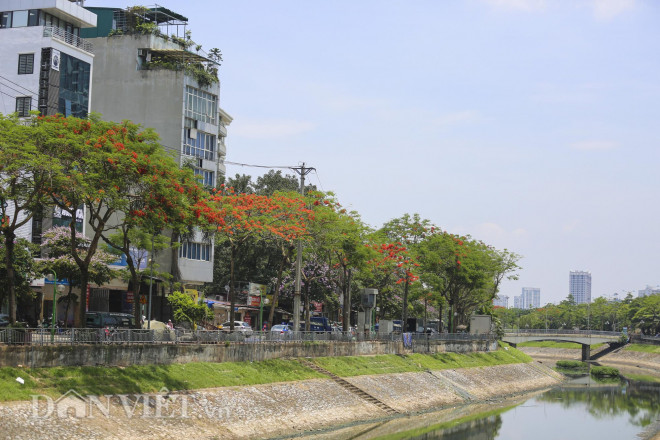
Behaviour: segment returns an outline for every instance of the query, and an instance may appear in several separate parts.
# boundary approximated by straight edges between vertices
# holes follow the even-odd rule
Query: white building
[[[31,110],[39,110],[43,116],[60,113],[69,116],[86,117],[89,111],[92,92],[91,77],[93,73],[93,45],[80,37],[81,29],[96,26],[96,15],[80,6],[78,1],[56,0],[0,0],[0,56],[3,61],[0,65],[0,113],[7,114],[16,112],[21,116],[27,116]],[[38,214],[20,230],[18,236],[40,244],[42,229],[69,220],[53,215],[45,218]],[[82,217],[79,222],[82,230]]]
[[[590,272],[584,271],[570,271],[569,278],[569,292],[573,297],[576,303],[576,304],[589,303],[591,302],[591,276]]]
[[[525,309],[540,308],[540,288],[527,287],[523,287],[521,295],[514,297],[514,308]]]
[[[660,294],[660,286],[656,286],[655,288],[649,285],[647,285],[645,289],[639,290],[638,291],[638,297],[641,297],[648,296],[656,294]]]
[[[505,295],[497,295],[493,301],[493,305],[496,306],[501,307],[508,308],[508,306],[509,296]]]
[[[213,188],[225,169],[223,161],[226,154],[225,139],[232,118],[220,108],[220,83],[217,78],[218,62],[197,48],[185,45],[187,18],[163,7],[146,8],[136,14],[123,9],[88,7],[97,16],[98,26],[84,31],[83,36],[93,42],[95,53],[95,72],[93,78],[94,97],[90,110],[100,113],[104,120],[120,121],[127,119],[154,130],[160,135],[161,143],[181,165],[191,166],[203,185]],[[213,279],[213,242],[204,239],[198,230],[187,240],[182,242],[178,252],[165,252],[157,256],[160,271],[169,272],[188,289],[194,290]],[[139,23],[151,26],[150,31],[145,33]]]

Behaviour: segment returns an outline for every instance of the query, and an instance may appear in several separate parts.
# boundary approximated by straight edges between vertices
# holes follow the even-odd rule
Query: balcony
[[[227,130],[225,126],[221,123],[218,126],[218,135],[221,137],[226,137],[227,135]]]
[[[227,153],[226,146],[223,140],[219,140],[218,143],[218,149],[217,147],[218,153],[218,157],[221,158],[226,156],[226,151]]]
[[[49,37],[64,42],[64,43],[77,48],[86,52],[93,55],[93,45],[92,43],[66,31],[58,27],[54,26],[44,26],[43,37]]]

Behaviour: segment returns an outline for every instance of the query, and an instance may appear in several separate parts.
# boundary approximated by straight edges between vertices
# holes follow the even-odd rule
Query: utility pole
[[[302,249],[302,243],[301,239],[298,239],[297,245],[296,273],[293,312],[293,331],[298,332],[300,328],[300,316],[301,284]],[[300,194],[304,196],[304,186],[305,176],[316,168],[306,167],[303,162],[300,167],[292,167],[293,170],[300,175]]]

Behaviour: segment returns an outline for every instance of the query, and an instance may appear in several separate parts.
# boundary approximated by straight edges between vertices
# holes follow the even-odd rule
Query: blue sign
[[[65,285],[67,286],[71,284],[69,282],[67,278],[62,278],[57,280],[57,284],[60,285]],[[46,277],[44,280],[45,285],[46,284],[55,284],[55,282],[53,281],[49,281]]]

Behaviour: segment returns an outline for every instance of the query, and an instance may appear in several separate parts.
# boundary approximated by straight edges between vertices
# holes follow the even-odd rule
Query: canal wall
[[[60,415],[58,405],[49,417],[35,417],[33,402],[12,402],[0,404],[0,418],[4,426],[0,438],[20,438],[25,440],[51,438],[139,439],[143,440],[181,438],[218,439],[245,439],[287,436],[349,423],[391,417],[386,411],[331,379],[315,379],[295,382],[209,389],[168,395],[166,405],[148,404],[130,395],[131,403],[137,401],[128,413],[115,398],[103,413],[95,406],[83,407],[79,414],[67,413]],[[553,386],[562,380],[561,375],[537,363],[527,363],[465,369],[350,377],[345,379],[355,386],[366,391],[402,414],[433,409],[465,408],[469,404],[478,404],[495,398],[499,399]],[[45,415],[49,411],[46,402],[42,402],[36,414]]]
[[[458,340],[456,341],[433,341],[406,347],[402,341],[355,341],[349,342],[327,341],[249,343],[234,342],[223,344],[149,344],[131,345],[113,344],[75,345],[0,345],[0,367],[12,367],[21,366],[34,368],[43,367],[72,366],[111,366],[152,365],[197,362],[227,362],[260,361],[282,358],[295,358],[333,356],[350,356],[395,354],[453,352],[460,353],[493,351],[497,349],[497,342],[484,340]]]

